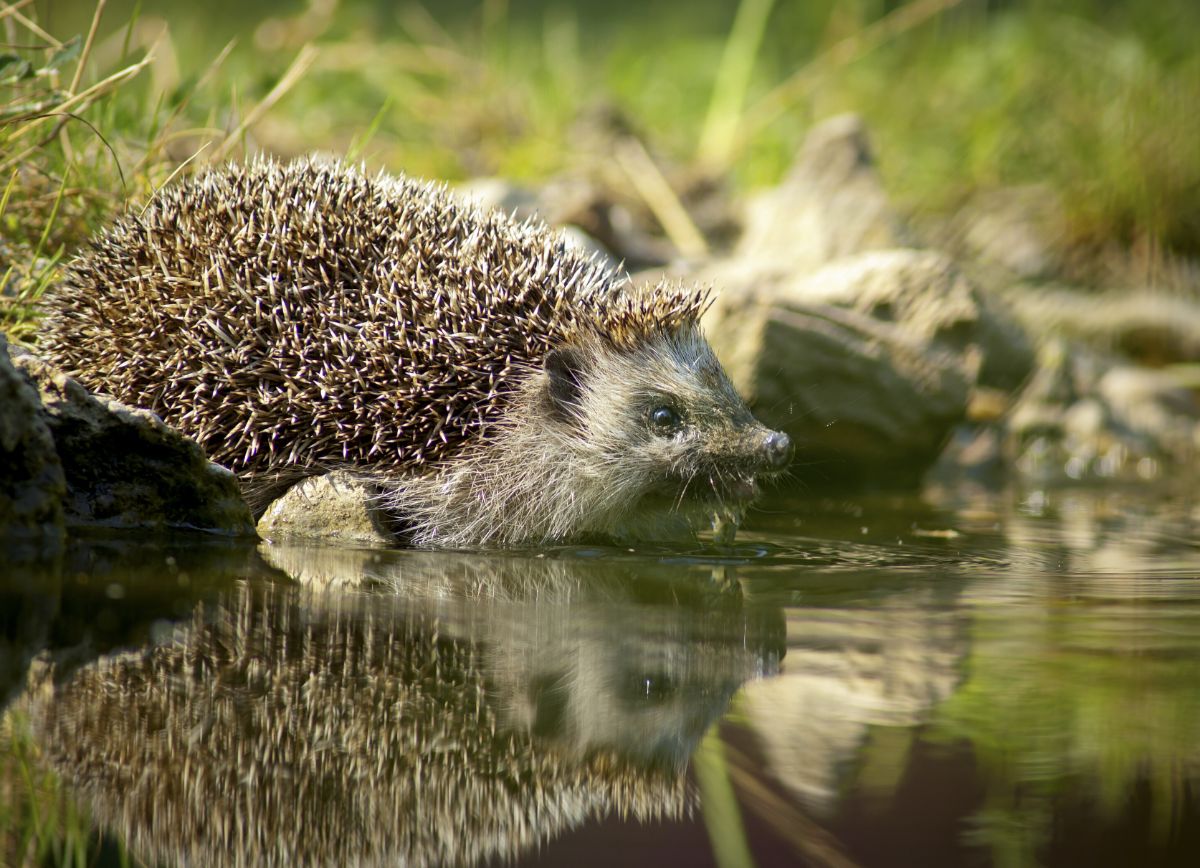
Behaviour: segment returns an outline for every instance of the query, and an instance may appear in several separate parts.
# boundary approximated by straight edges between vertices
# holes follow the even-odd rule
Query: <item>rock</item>
[[[999,486],[1006,477],[1008,467],[1004,450],[1003,433],[997,424],[968,424],[957,427],[925,482],[936,487],[953,487],[968,481],[988,486]]]
[[[958,356],[962,370],[974,385],[1010,390],[1022,384],[1032,369],[1034,354],[1026,334],[999,304],[971,282],[947,256],[933,251],[899,249],[866,253],[834,262],[789,287],[789,296],[811,303],[832,304],[868,315],[877,320],[896,323],[907,335],[924,344],[944,349]]]
[[[535,190],[495,178],[478,178],[456,188],[460,195],[486,209],[496,209],[522,220],[533,219],[563,229],[568,243],[603,257],[612,268],[620,263],[637,268],[664,264],[673,257],[674,251],[670,244],[649,234],[639,226],[630,211],[608,191],[585,178],[561,177]]]
[[[806,482],[815,474],[839,481],[849,476],[914,482],[933,461],[956,424],[968,416],[978,422],[983,405],[1003,407],[1033,369],[1033,349],[1026,332],[997,299],[975,284],[944,253],[907,248],[909,232],[891,208],[877,173],[862,120],[841,115],[814,127],[787,178],[752,210],[734,258],[680,278],[719,287],[720,294],[705,319],[706,332],[733,379],[764,423],[786,431],[796,442]],[[968,456],[971,463],[995,467],[996,442],[989,442],[986,457]]]
[[[1152,366],[1200,360],[1200,303],[1183,295],[1147,289],[1097,293],[1036,287],[1016,287],[1005,296],[1017,317],[1033,335],[1046,338],[1064,338],[1084,342],[1097,349],[1119,351],[1134,361]]]
[[[912,481],[933,461],[954,425],[965,417],[974,386],[1013,388],[1027,375],[1033,357],[1023,333],[942,255],[924,251],[896,250],[867,253],[835,262],[807,276],[749,261],[727,263],[700,276],[723,289],[704,319],[706,333],[736,385],[765,424],[785,431],[797,442],[798,466],[816,467],[803,473],[808,483],[815,473],[831,479],[853,476]]]
[[[785,180],[751,206],[736,256],[754,261],[773,262],[796,271],[816,268],[837,258],[874,249],[901,247],[908,243],[907,234],[890,205],[878,175],[863,121],[856,115],[843,115],[826,120],[812,129]]]
[[[600,259],[613,268],[617,268],[617,263],[611,260],[609,252],[595,239],[579,227],[569,225],[561,228],[561,236],[567,247],[589,257]]]
[[[709,337],[734,382],[764,425],[788,433],[797,446],[797,472],[808,484],[820,479],[832,482],[849,477],[890,477],[897,481],[912,481],[935,455],[952,426],[965,416],[969,384],[949,354],[925,348],[895,327],[834,307],[746,298],[743,305],[716,304],[706,318]]]
[[[1144,480],[1162,476],[1170,467],[1192,465],[1200,444],[1200,405],[1171,372],[1103,361],[1083,348],[1053,340],[1042,350],[1039,370],[1015,404],[1007,420],[1007,449],[1017,470],[1027,479],[1041,484],[1102,479]]]
[[[962,678],[962,663],[969,650],[966,617],[930,593],[909,592],[873,608],[795,607],[787,609],[787,648],[778,677],[752,682],[742,689],[740,710],[754,732],[774,778],[810,810],[823,814],[834,807],[838,793],[872,727],[911,727],[928,720],[936,706],[952,694]]]
[[[1181,386],[1171,372],[1126,365],[1110,368],[1099,380],[1096,386],[1097,394],[1106,401],[1116,417],[1133,430],[1152,431],[1163,431],[1180,420],[1195,420],[1200,417],[1200,408],[1191,392]]]
[[[1153,442],[1153,451],[1170,463],[1187,466],[1193,464],[1200,445],[1200,408],[1192,392],[1182,387],[1171,372],[1121,364],[1103,374],[1096,386],[1097,398],[1104,403],[1115,423],[1136,436]],[[1146,476],[1144,463],[1139,475]]]
[[[479,177],[470,180],[455,187],[455,192],[464,199],[488,210],[498,210],[522,220],[536,217],[546,219],[540,212],[537,192],[531,188],[519,185],[497,177]]]
[[[63,507],[67,524],[146,529],[191,528],[234,534],[253,534],[253,523],[233,473],[208,461],[196,443],[165,425],[154,413],[130,408],[110,398],[90,395],[80,384],[27,352],[13,360],[41,401],[40,418],[51,434],[66,485]]]
[[[64,524],[63,499],[66,493],[66,483],[50,429],[43,415],[37,392],[14,366],[9,356],[7,340],[0,334],[0,537],[11,540],[17,537],[36,538],[61,538]]]
[[[368,481],[347,471],[335,471],[325,475],[308,478],[295,485],[270,505],[258,523],[258,534],[267,539],[297,537],[335,542],[387,546],[396,546],[396,537],[389,531],[386,517],[377,509],[378,489]]]
[[[954,249],[961,246],[966,254],[985,263],[998,266],[1016,277],[1028,280],[1044,279],[1054,276],[1062,269],[1058,250],[1065,221],[1061,202],[1054,191],[1042,184],[1021,187],[1004,188],[977,194],[954,221],[961,238]]]

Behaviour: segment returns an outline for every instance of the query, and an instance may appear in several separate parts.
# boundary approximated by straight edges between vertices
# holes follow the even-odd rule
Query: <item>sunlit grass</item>
[[[121,169],[124,134],[114,95],[145,67],[145,59],[130,61],[126,56],[107,74],[90,79],[84,75],[99,29],[104,3],[99,3],[88,31],[61,40],[38,26],[28,2],[0,5],[7,49],[0,57],[0,177],[4,185],[0,200],[0,263],[0,328],[18,339],[28,336],[31,306],[44,288],[56,278],[66,251],[118,208],[132,191]]]
[[[911,208],[945,212],[976,191],[1011,185],[1041,184],[1062,197],[1070,240],[1075,244],[1151,244],[1193,255],[1200,252],[1200,149],[1192,145],[1200,134],[1200,51],[1173,58],[1135,30],[1117,31],[1069,14],[1018,14],[1014,11],[958,33],[925,36],[851,69],[837,87],[841,103],[855,103],[868,118],[879,139],[881,158],[892,192]]]
[[[136,13],[115,31],[104,30],[105,0],[96,3],[86,31],[61,39],[37,23],[36,6],[25,0],[0,3],[0,23],[7,49],[0,53],[0,219],[0,330],[18,340],[29,340],[35,331],[35,303],[45,288],[58,279],[68,258],[91,234],[131,204],[142,202],[202,154],[217,160],[244,149],[248,131],[302,75],[313,53],[301,51],[272,87],[241,112],[205,104],[206,89],[216,86],[229,50],[217,50],[207,67],[184,79],[155,72],[155,65],[174,55],[169,32],[161,30],[149,41]]]
[[[1062,203],[1063,224],[1053,234],[1084,255],[1114,248],[1154,256],[1200,255],[1200,52],[1188,35],[1200,31],[1200,6],[1181,0],[1146,6],[1085,0],[1052,4],[966,0],[856,0],[707,2],[645,5],[628,2],[441,4],[374,4],[353,0],[237,7],[237,16],[168,3],[143,16],[125,0],[74,9],[46,4],[55,25],[39,25],[42,2],[0,0],[0,98],[0,286],[0,328],[30,337],[31,303],[87,237],[130,203],[140,203],[176,174],[251,152],[349,154],[371,166],[452,180],[490,174],[533,183],[563,173],[588,173],[630,199],[641,195],[613,158],[613,126],[641,140],[671,182],[706,172],[746,191],[779,180],[814,121],[837,112],[858,111],[874,134],[885,183],[903,210],[924,219],[949,219],[979,191],[1039,184]]]

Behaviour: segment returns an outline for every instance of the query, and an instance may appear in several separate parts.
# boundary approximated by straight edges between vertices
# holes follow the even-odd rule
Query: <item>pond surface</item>
[[[352,550],[290,545],[247,547],[195,536],[153,544],[109,537],[76,541],[54,559],[12,554],[1,584],[0,700],[10,707],[0,730],[0,864],[297,865],[411,864],[646,865],[1198,865],[1200,843],[1200,504],[1183,487],[782,500],[767,503],[730,548],[646,549],[563,548],[539,553],[473,554]]]

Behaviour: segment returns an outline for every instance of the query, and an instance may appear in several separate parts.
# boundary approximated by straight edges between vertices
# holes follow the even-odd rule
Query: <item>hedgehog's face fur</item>
[[[502,424],[469,454],[445,464],[438,473],[392,482],[386,504],[413,530],[407,538],[416,544],[507,545],[601,538],[658,540],[685,539],[711,523],[734,528],[762,478],[780,473],[792,457],[789,438],[758,423],[734,389],[696,325],[660,332],[622,347],[596,334],[547,352],[541,367],[529,370]]]
[[[781,472],[792,455],[788,437],[760,425],[737,393],[699,330],[693,327],[670,333],[661,333],[631,349],[612,347],[599,338],[553,351],[545,360],[543,386],[546,412],[551,421],[571,433],[577,459],[608,491],[608,496],[634,510],[628,518],[641,523],[659,517],[686,519],[689,523],[719,515],[736,519],[746,504],[757,495],[760,478]]]

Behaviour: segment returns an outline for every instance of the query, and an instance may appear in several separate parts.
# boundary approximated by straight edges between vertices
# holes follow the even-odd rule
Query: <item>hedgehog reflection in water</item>
[[[615,815],[631,820],[682,819],[695,804],[682,764],[746,678],[776,671],[784,633],[781,613],[745,613],[737,589],[716,599],[701,594],[694,568],[676,567],[670,587],[687,604],[643,606],[635,598],[651,582],[641,575],[613,576],[611,565],[516,558],[492,563],[443,559],[397,561],[392,592],[312,593],[296,587],[246,585],[201,608],[162,645],[104,656],[75,670],[46,671],[45,689],[33,691],[29,718],[38,747],[101,826],[147,864],[222,866],[372,865],[462,865],[510,863],[574,829]],[[649,677],[679,685],[669,696],[640,696],[628,687]],[[613,624],[620,623],[621,643],[612,643]],[[468,597],[470,585],[493,592]]]
[[[666,284],[641,292],[611,269],[581,256],[546,228],[485,213],[428,184],[383,176],[372,179],[338,164],[259,162],[212,171],[158,195],[143,213],[122,219],[70,266],[65,282],[47,295],[43,345],[47,354],[86,385],[157,412],[239,475],[257,513],[295,480],[337,468],[357,469],[382,484],[383,500],[406,540],[424,546],[520,545],[593,536],[668,538],[692,532],[711,519],[733,527],[764,477],[781,472],[792,454],[788,437],[759,425],[734,390],[698,328],[708,294]]]

